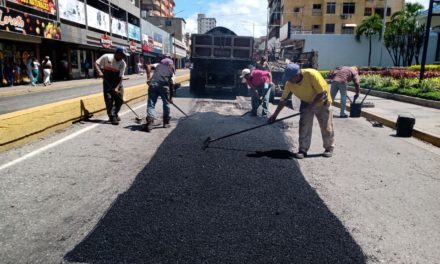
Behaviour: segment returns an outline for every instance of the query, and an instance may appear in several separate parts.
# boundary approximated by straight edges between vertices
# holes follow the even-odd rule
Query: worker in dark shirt
[[[170,103],[172,103],[170,100],[170,94],[174,86],[174,71],[173,62],[171,59],[165,58],[155,67],[154,72],[151,77],[147,80],[148,88],[147,114],[146,121],[147,121],[145,130],[149,132],[151,131],[154,123],[156,114],[155,107],[158,97],[160,96],[163,102],[163,127],[165,128],[170,127]]]

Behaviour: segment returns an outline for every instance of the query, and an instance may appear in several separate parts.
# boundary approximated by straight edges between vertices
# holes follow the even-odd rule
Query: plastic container
[[[362,104],[360,103],[351,103],[350,106],[350,117],[359,117],[361,116]]]
[[[411,137],[412,135],[413,128],[415,124],[415,118],[413,115],[409,114],[400,114],[398,117],[396,125],[396,136],[401,137]]]

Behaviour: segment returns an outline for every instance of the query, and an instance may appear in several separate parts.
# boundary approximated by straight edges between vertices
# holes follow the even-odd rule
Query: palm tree
[[[355,35],[356,40],[360,42],[361,38],[361,36],[366,36],[369,41],[369,49],[368,62],[368,66],[370,66],[371,58],[372,41],[372,37],[375,35],[379,35],[379,39],[381,39],[381,35],[383,24],[382,20],[380,16],[376,14],[375,14],[371,16],[363,19],[356,31],[356,37]]]

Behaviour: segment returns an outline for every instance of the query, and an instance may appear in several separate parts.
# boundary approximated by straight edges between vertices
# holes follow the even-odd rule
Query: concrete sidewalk
[[[386,99],[369,95],[365,100],[365,102],[370,102],[374,103],[374,108],[362,108],[362,116],[368,119],[374,120],[394,129],[396,128],[396,123],[399,115],[404,114],[411,114],[416,118],[413,134],[413,136],[427,142],[440,147],[440,110],[433,108],[421,106],[409,103],[401,102],[389,99]],[[335,106],[340,106],[340,96],[338,92],[335,101]],[[352,99],[355,94],[352,92],[347,92],[348,96]],[[359,97],[358,102],[359,102],[366,96],[362,93]],[[334,109],[334,114],[339,116],[339,109]],[[349,101],[347,98],[347,114],[349,114]]]
[[[44,86],[43,84],[39,84],[35,86],[27,85],[23,85],[8,87],[0,87],[0,97],[3,97],[21,95],[31,93],[41,92],[55,90],[66,89],[85,86],[90,85],[102,83],[102,79],[89,78],[91,79],[80,79],[64,81],[58,81],[54,82],[50,85]],[[130,75],[125,75],[132,80],[141,79],[145,79],[147,75],[134,74]],[[189,74],[189,71],[186,69],[178,69],[176,75],[179,76],[185,74]]]

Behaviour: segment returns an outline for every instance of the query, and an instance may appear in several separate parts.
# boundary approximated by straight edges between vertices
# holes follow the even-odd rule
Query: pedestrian
[[[43,83],[45,86],[51,84],[51,80],[50,80],[52,69],[52,63],[49,56],[45,56],[45,57],[42,63],[44,79],[43,77]]]
[[[91,66],[88,60],[85,60],[84,65],[84,69],[85,77],[86,79],[90,78],[89,71],[91,67]]]
[[[242,78],[244,83],[246,83],[251,90],[251,106],[252,108],[251,112],[251,116],[257,116],[258,107],[262,104],[262,116],[266,118],[269,113],[268,109],[269,105],[270,90],[271,76],[270,72],[263,70],[253,69],[252,71],[249,69],[243,69],[240,78]]]
[[[256,65],[256,69],[261,70],[270,71],[268,61],[267,63],[267,58],[264,56],[262,56],[260,60]]]
[[[13,60],[12,58],[8,58],[5,63],[3,70],[3,73],[6,81],[6,85],[9,86],[13,86],[14,82],[14,72],[15,72]]]
[[[37,58],[36,57],[32,57],[32,74],[33,78],[32,81],[32,85],[34,86],[38,84],[39,76],[39,72],[40,64]]]
[[[109,122],[114,125],[119,125],[120,118],[118,115],[120,109],[123,103],[123,94],[124,92],[122,84],[122,79],[123,79],[126,67],[126,63],[123,59],[130,54],[122,47],[118,47],[113,54],[108,53],[101,56],[95,63],[95,68],[97,72],[99,78],[103,78],[103,90],[104,98],[106,106],[107,114],[109,118]]]
[[[69,63],[67,59],[67,55],[65,54],[63,54],[60,62],[61,66],[61,76],[63,80],[68,80],[69,78]]]
[[[353,81],[355,86],[356,93],[353,100],[355,100],[359,97],[360,87],[360,79],[357,67],[341,66],[330,72],[328,76],[331,82],[331,96],[333,100],[334,100],[339,90],[341,95],[340,118],[346,118],[349,116],[345,112],[346,107],[347,87],[347,82]]]
[[[165,128],[170,127],[170,103],[172,103],[172,98],[169,96],[174,88],[174,72],[173,61],[168,58],[164,58],[161,62],[156,65],[153,73],[151,78],[147,79],[148,89],[147,114],[146,120],[147,122],[145,129],[148,133],[151,131],[154,123],[156,114],[155,110],[155,106],[158,98],[160,96],[162,100],[163,104],[163,127]],[[151,74],[147,73],[147,77]]]
[[[285,105],[289,93],[296,95],[301,101],[300,109],[299,132],[299,150],[295,155],[296,158],[301,159],[307,156],[307,152],[310,148],[313,124],[313,117],[316,116],[320,126],[323,142],[323,146],[325,150],[322,155],[325,157],[332,157],[334,146],[334,136],[332,115],[330,113],[330,107],[332,100],[327,82],[316,69],[300,69],[299,64],[289,63],[286,68],[283,78],[285,85],[283,93],[275,113],[269,118],[268,122],[271,123],[275,121],[278,115]]]

